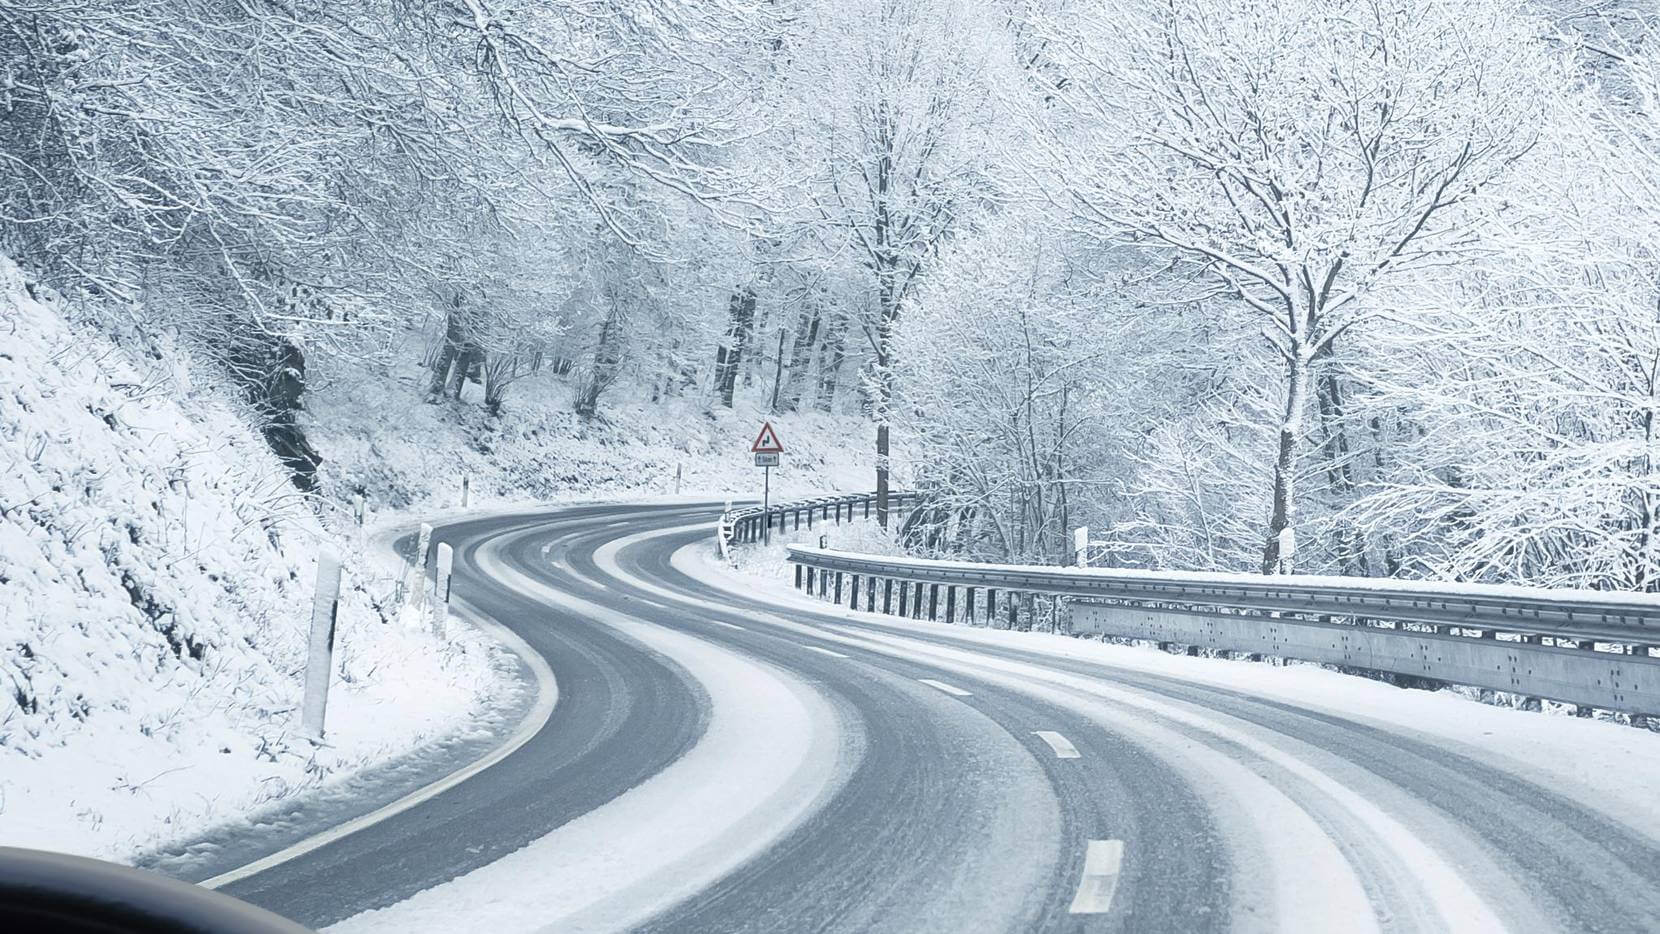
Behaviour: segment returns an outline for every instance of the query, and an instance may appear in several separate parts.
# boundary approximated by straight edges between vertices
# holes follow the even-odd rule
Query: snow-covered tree
[[[1043,20],[1057,75],[1040,112],[1048,166],[1060,181],[1055,198],[1073,217],[1108,239],[1167,251],[1206,274],[1209,288],[1195,295],[1222,314],[1250,315],[1278,362],[1274,391],[1278,398],[1262,571],[1290,570],[1294,561],[1299,479],[1311,390],[1336,340],[1359,324],[1388,310],[1380,291],[1479,252],[1483,215],[1471,205],[1472,195],[1506,179],[1535,143],[1544,98],[1559,81],[1534,20],[1509,0],[1462,3],[1422,0],[1390,5],[1311,0],[1266,4],[1237,0],[1176,0],[1126,4],[1090,3]]]

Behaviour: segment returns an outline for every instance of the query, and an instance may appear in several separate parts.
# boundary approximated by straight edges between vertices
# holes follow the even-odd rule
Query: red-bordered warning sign
[[[755,453],[765,453],[778,454],[783,453],[784,448],[776,431],[770,423],[766,421],[763,425],[759,434],[753,443],[751,450]]]

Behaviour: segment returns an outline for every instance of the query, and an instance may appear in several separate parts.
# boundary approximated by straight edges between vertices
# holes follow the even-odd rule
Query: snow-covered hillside
[[[412,330],[387,365],[315,354],[309,359],[306,434],[324,459],[318,474],[325,492],[345,504],[361,488],[368,496],[371,509],[442,508],[458,504],[462,475],[470,477],[471,503],[554,501],[575,498],[703,493],[760,497],[763,478],[748,449],[764,419],[773,421],[787,449],[772,477],[772,492],[785,495],[832,489],[869,489],[873,482],[870,422],[861,416],[801,412],[770,416],[756,400],[761,392],[740,395],[735,410],[710,405],[706,393],[651,403],[625,383],[611,388],[595,419],[577,417],[572,406],[573,382],[548,370],[513,384],[501,417],[488,417],[479,402],[480,386],[469,382],[460,400],[424,401],[430,373],[421,363],[426,337]]]
[[[14,263],[0,257],[0,617],[0,842],[114,857],[218,823],[459,727],[482,696],[501,682],[495,648],[479,635],[462,631],[448,645],[390,620],[391,567],[362,549],[341,517],[324,526],[301,500],[266,446],[219,394],[196,386],[181,354],[119,347],[95,332],[70,325],[61,302],[28,284]],[[326,544],[343,553],[346,568],[327,746],[298,736],[299,698],[316,554]]]

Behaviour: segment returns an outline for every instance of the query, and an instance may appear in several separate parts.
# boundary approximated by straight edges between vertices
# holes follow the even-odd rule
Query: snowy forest
[[[1416,577],[1657,591],[1660,577],[1660,13],[1630,0],[707,0],[141,0],[0,0],[0,250],[124,341],[213,361],[304,491],[313,489],[320,456],[302,429],[308,362],[321,354],[375,367],[411,328],[426,334],[420,395],[455,412],[469,383],[485,418],[512,423],[517,382],[551,371],[570,375],[572,412],[601,420],[618,395],[862,416],[873,486],[923,492],[909,540],[917,550],[984,559],[1064,563],[1075,526],[1090,526],[1094,561],[1125,567]]]

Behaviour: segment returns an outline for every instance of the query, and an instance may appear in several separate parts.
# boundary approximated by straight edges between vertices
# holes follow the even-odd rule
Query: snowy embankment
[[[264,444],[217,394],[196,389],[182,355],[150,348],[131,350],[67,321],[64,304],[40,290],[38,302],[13,263],[0,257],[0,513],[0,844],[49,848],[115,859],[225,823],[459,729],[507,673],[492,642],[458,625],[445,642],[392,620],[396,569],[385,555],[369,552],[341,515],[322,523],[297,494]],[[299,736],[299,701],[317,551],[325,545],[343,554],[345,567],[326,745]]]
[[[584,420],[572,411],[573,378],[545,370],[511,385],[501,416],[488,416],[480,403],[480,386],[468,382],[461,400],[425,401],[430,372],[421,362],[427,336],[411,330],[386,365],[314,355],[309,359],[306,435],[325,457],[318,474],[326,492],[344,504],[361,488],[372,511],[414,509],[425,515],[459,505],[462,477],[470,478],[470,504],[499,505],[649,497],[687,493],[761,498],[762,475],[748,448],[764,420],[772,420],[787,447],[780,466],[770,472],[774,497],[822,491],[868,489],[873,482],[873,429],[864,417],[809,411],[771,415],[757,402],[763,393],[740,394],[736,409],[710,406],[706,393],[651,402],[633,385],[621,381],[604,396],[599,417]]]

